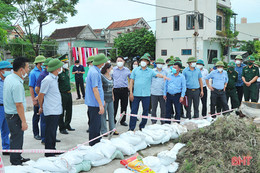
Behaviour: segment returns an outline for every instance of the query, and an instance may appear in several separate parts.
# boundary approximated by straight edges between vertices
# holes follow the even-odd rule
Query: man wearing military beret
[[[247,101],[251,100],[251,102],[257,102],[257,84],[256,82],[259,76],[259,69],[253,65],[255,58],[253,56],[249,56],[247,59],[247,62],[248,66],[244,68],[243,69],[242,75],[242,79],[244,83],[243,88],[245,101]]]
[[[226,90],[227,101],[227,103],[230,97],[231,99],[231,101],[232,109],[237,108],[239,107],[239,103],[238,96],[236,90],[236,86],[235,86],[238,79],[238,73],[235,71],[234,66],[235,68],[235,64],[234,62],[230,62],[228,65],[228,72],[227,70],[228,76],[228,82]]]

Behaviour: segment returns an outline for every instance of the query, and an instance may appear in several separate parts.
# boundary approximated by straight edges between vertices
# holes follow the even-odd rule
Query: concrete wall
[[[240,32],[238,36],[238,40],[242,40],[249,41],[249,40],[253,41],[255,39],[260,39],[260,23],[245,23],[241,24],[237,24],[237,31],[241,31]]]
[[[86,26],[80,33],[78,36],[79,39],[97,39],[97,38],[90,29],[90,28]]]

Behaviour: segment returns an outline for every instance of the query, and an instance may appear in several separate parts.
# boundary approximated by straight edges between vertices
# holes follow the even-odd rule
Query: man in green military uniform
[[[227,103],[230,97],[231,99],[231,101],[232,109],[237,108],[239,107],[239,103],[238,96],[236,90],[236,83],[238,79],[238,74],[235,70],[234,67],[235,69],[235,64],[234,62],[230,62],[228,65],[228,70],[227,72],[228,76],[228,80],[229,78],[226,90]]]
[[[69,73],[68,60],[67,56],[63,56],[58,59],[64,63],[62,69],[62,73],[59,74],[58,79],[59,88],[61,95],[62,101],[62,105],[63,111],[59,119],[59,129],[61,134],[68,134],[67,130],[71,131],[75,131],[75,129],[71,128],[70,123],[71,123],[72,113],[72,99],[71,90]],[[64,115],[65,117],[65,122],[64,119]]]
[[[247,64],[249,65],[244,68],[243,69],[242,75],[242,79],[244,83],[243,88],[245,101],[247,101],[251,100],[251,102],[257,102],[257,84],[256,82],[259,76],[259,69],[253,65],[255,59],[252,55],[247,58]]]

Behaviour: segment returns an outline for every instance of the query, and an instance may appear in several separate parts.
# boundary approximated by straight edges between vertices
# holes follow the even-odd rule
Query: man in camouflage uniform
[[[239,107],[239,103],[238,96],[236,90],[236,83],[238,79],[238,74],[235,70],[234,67],[235,69],[235,64],[234,62],[230,62],[228,65],[228,71],[227,69],[228,79],[229,79],[228,82],[226,90],[227,103],[230,97],[231,99],[231,101],[232,109],[237,108]]]

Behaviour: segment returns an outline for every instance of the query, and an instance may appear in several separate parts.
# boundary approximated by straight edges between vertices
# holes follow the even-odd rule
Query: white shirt
[[[203,87],[207,86],[206,85],[206,83],[205,79],[208,74],[208,70],[204,68],[201,70],[202,77]]]

